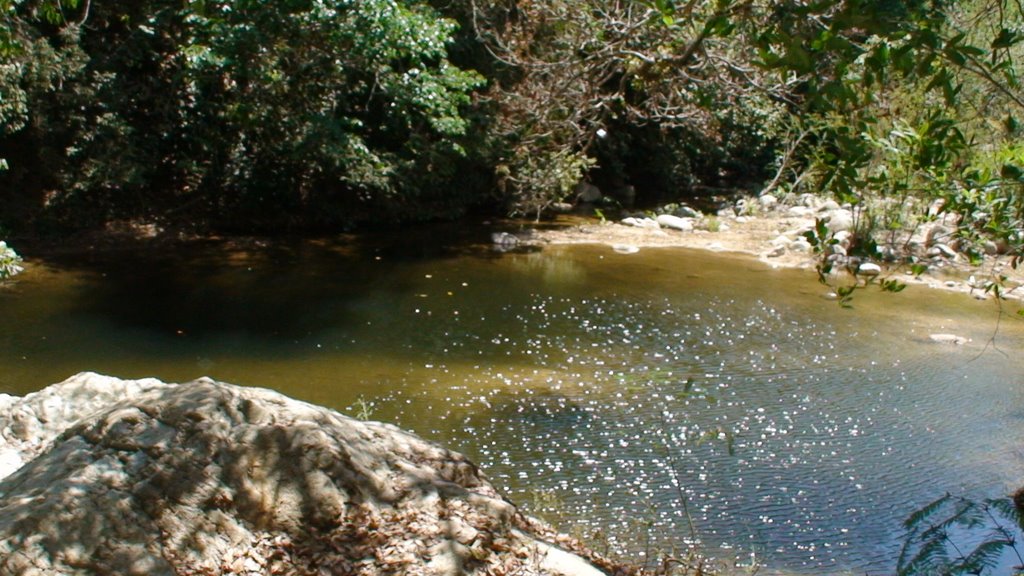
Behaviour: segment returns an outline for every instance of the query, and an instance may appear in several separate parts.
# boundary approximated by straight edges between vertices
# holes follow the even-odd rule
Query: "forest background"
[[[233,0],[146,0],[117,4],[96,0],[0,0],[0,238],[61,236],[126,220],[201,232],[324,232],[372,224],[454,218],[473,211],[541,217],[585,180],[613,193],[628,190],[639,205],[738,193],[823,194],[860,207],[856,237],[867,240],[876,229],[912,228],[944,212],[956,214],[960,251],[979,257],[986,249],[1021,255],[1024,211],[1024,93],[1020,85],[1024,8],[1019,0],[633,0]]]

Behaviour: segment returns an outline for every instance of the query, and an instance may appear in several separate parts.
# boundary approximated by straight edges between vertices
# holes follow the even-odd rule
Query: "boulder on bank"
[[[0,397],[0,451],[25,463],[0,481],[0,574],[456,574],[497,573],[602,575],[589,561],[553,545],[554,537],[544,526],[521,515],[467,458],[387,424],[360,421],[262,389],[240,387],[204,379],[178,385],[151,380],[127,381],[84,373],[25,398]]]

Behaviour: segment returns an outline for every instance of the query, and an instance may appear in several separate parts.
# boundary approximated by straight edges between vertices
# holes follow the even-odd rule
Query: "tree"
[[[10,64],[7,82],[24,91],[20,123],[7,123],[3,141],[9,149],[28,150],[28,158],[11,156],[13,181],[44,166],[53,177],[33,188],[51,191],[42,203],[58,219],[99,222],[121,217],[199,216],[247,227],[352,222],[373,212],[375,218],[413,215],[437,204],[449,209],[467,203],[466,197],[446,198],[450,190],[441,186],[462,154],[459,138],[467,126],[462,113],[479,78],[448,63],[445,51],[455,26],[421,4],[388,0],[357,2],[313,0],[220,2],[154,0],[130,4],[104,3],[91,6],[86,28],[72,22],[57,26],[34,20],[25,5],[17,4],[10,19],[37,45],[23,56],[29,65]],[[74,66],[60,67],[42,56],[49,45],[75,52]],[[34,82],[29,69],[60,70],[59,82]]]
[[[723,176],[734,184],[758,169],[735,161],[741,157],[768,163],[786,85],[772,82],[753,62],[757,55],[752,41],[761,17],[751,2],[633,2],[590,0],[582,2],[492,0],[447,4],[484,53],[474,52],[475,61],[483,61],[491,84],[485,98],[493,115],[486,127],[492,166],[496,168],[498,182],[514,212],[534,214],[569,195],[573,185],[586,175],[601,174],[611,185],[637,179],[646,170],[649,183],[663,193],[682,192],[703,178],[714,183]]]

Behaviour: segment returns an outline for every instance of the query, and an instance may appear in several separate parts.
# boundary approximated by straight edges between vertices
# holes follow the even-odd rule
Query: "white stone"
[[[694,228],[693,219],[680,217],[667,214],[662,214],[657,216],[656,222],[662,227],[683,231],[692,231]]]
[[[616,253],[625,254],[634,254],[639,252],[639,248],[637,246],[625,244],[613,244],[612,248]]]
[[[764,194],[758,198],[758,202],[761,208],[765,210],[772,210],[778,205],[778,201],[777,197],[771,194]]]
[[[934,342],[959,345],[963,345],[969,341],[967,338],[953,334],[939,333],[934,334],[930,334],[929,339]]]
[[[866,262],[859,265],[857,271],[858,275],[869,276],[877,276],[882,273],[882,268],[877,264],[869,262]]]

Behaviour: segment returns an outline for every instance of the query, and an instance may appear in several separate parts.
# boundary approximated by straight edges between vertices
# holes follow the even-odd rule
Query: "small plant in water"
[[[363,421],[367,421],[371,419],[374,409],[373,403],[367,401],[360,395],[349,409],[356,419]]]
[[[838,303],[845,308],[852,307],[853,292],[875,283],[878,267],[870,274],[863,274],[860,265],[863,258],[869,259],[877,253],[877,246],[873,241],[853,243],[852,250],[855,258],[847,258],[846,248],[836,249],[842,245],[836,233],[831,230],[827,219],[817,218],[813,229],[807,231],[802,235],[812,247],[817,258],[816,268],[819,283],[832,289],[837,297]],[[895,279],[877,278],[877,284],[882,291],[893,293],[897,293],[907,288],[905,284]],[[844,264],[853,277],[853,282],[844,286],[834,282],[833,272],[839,264]]]
[[[903,524],[907,531],[897,565],[897,576],[920,576],[938,574],[954,576],[967,575],[1024,574],[1024,549],[1020,538],[1024,535],[1024,488],[1011,496],[977,501],[947,494],[912,513]]]

